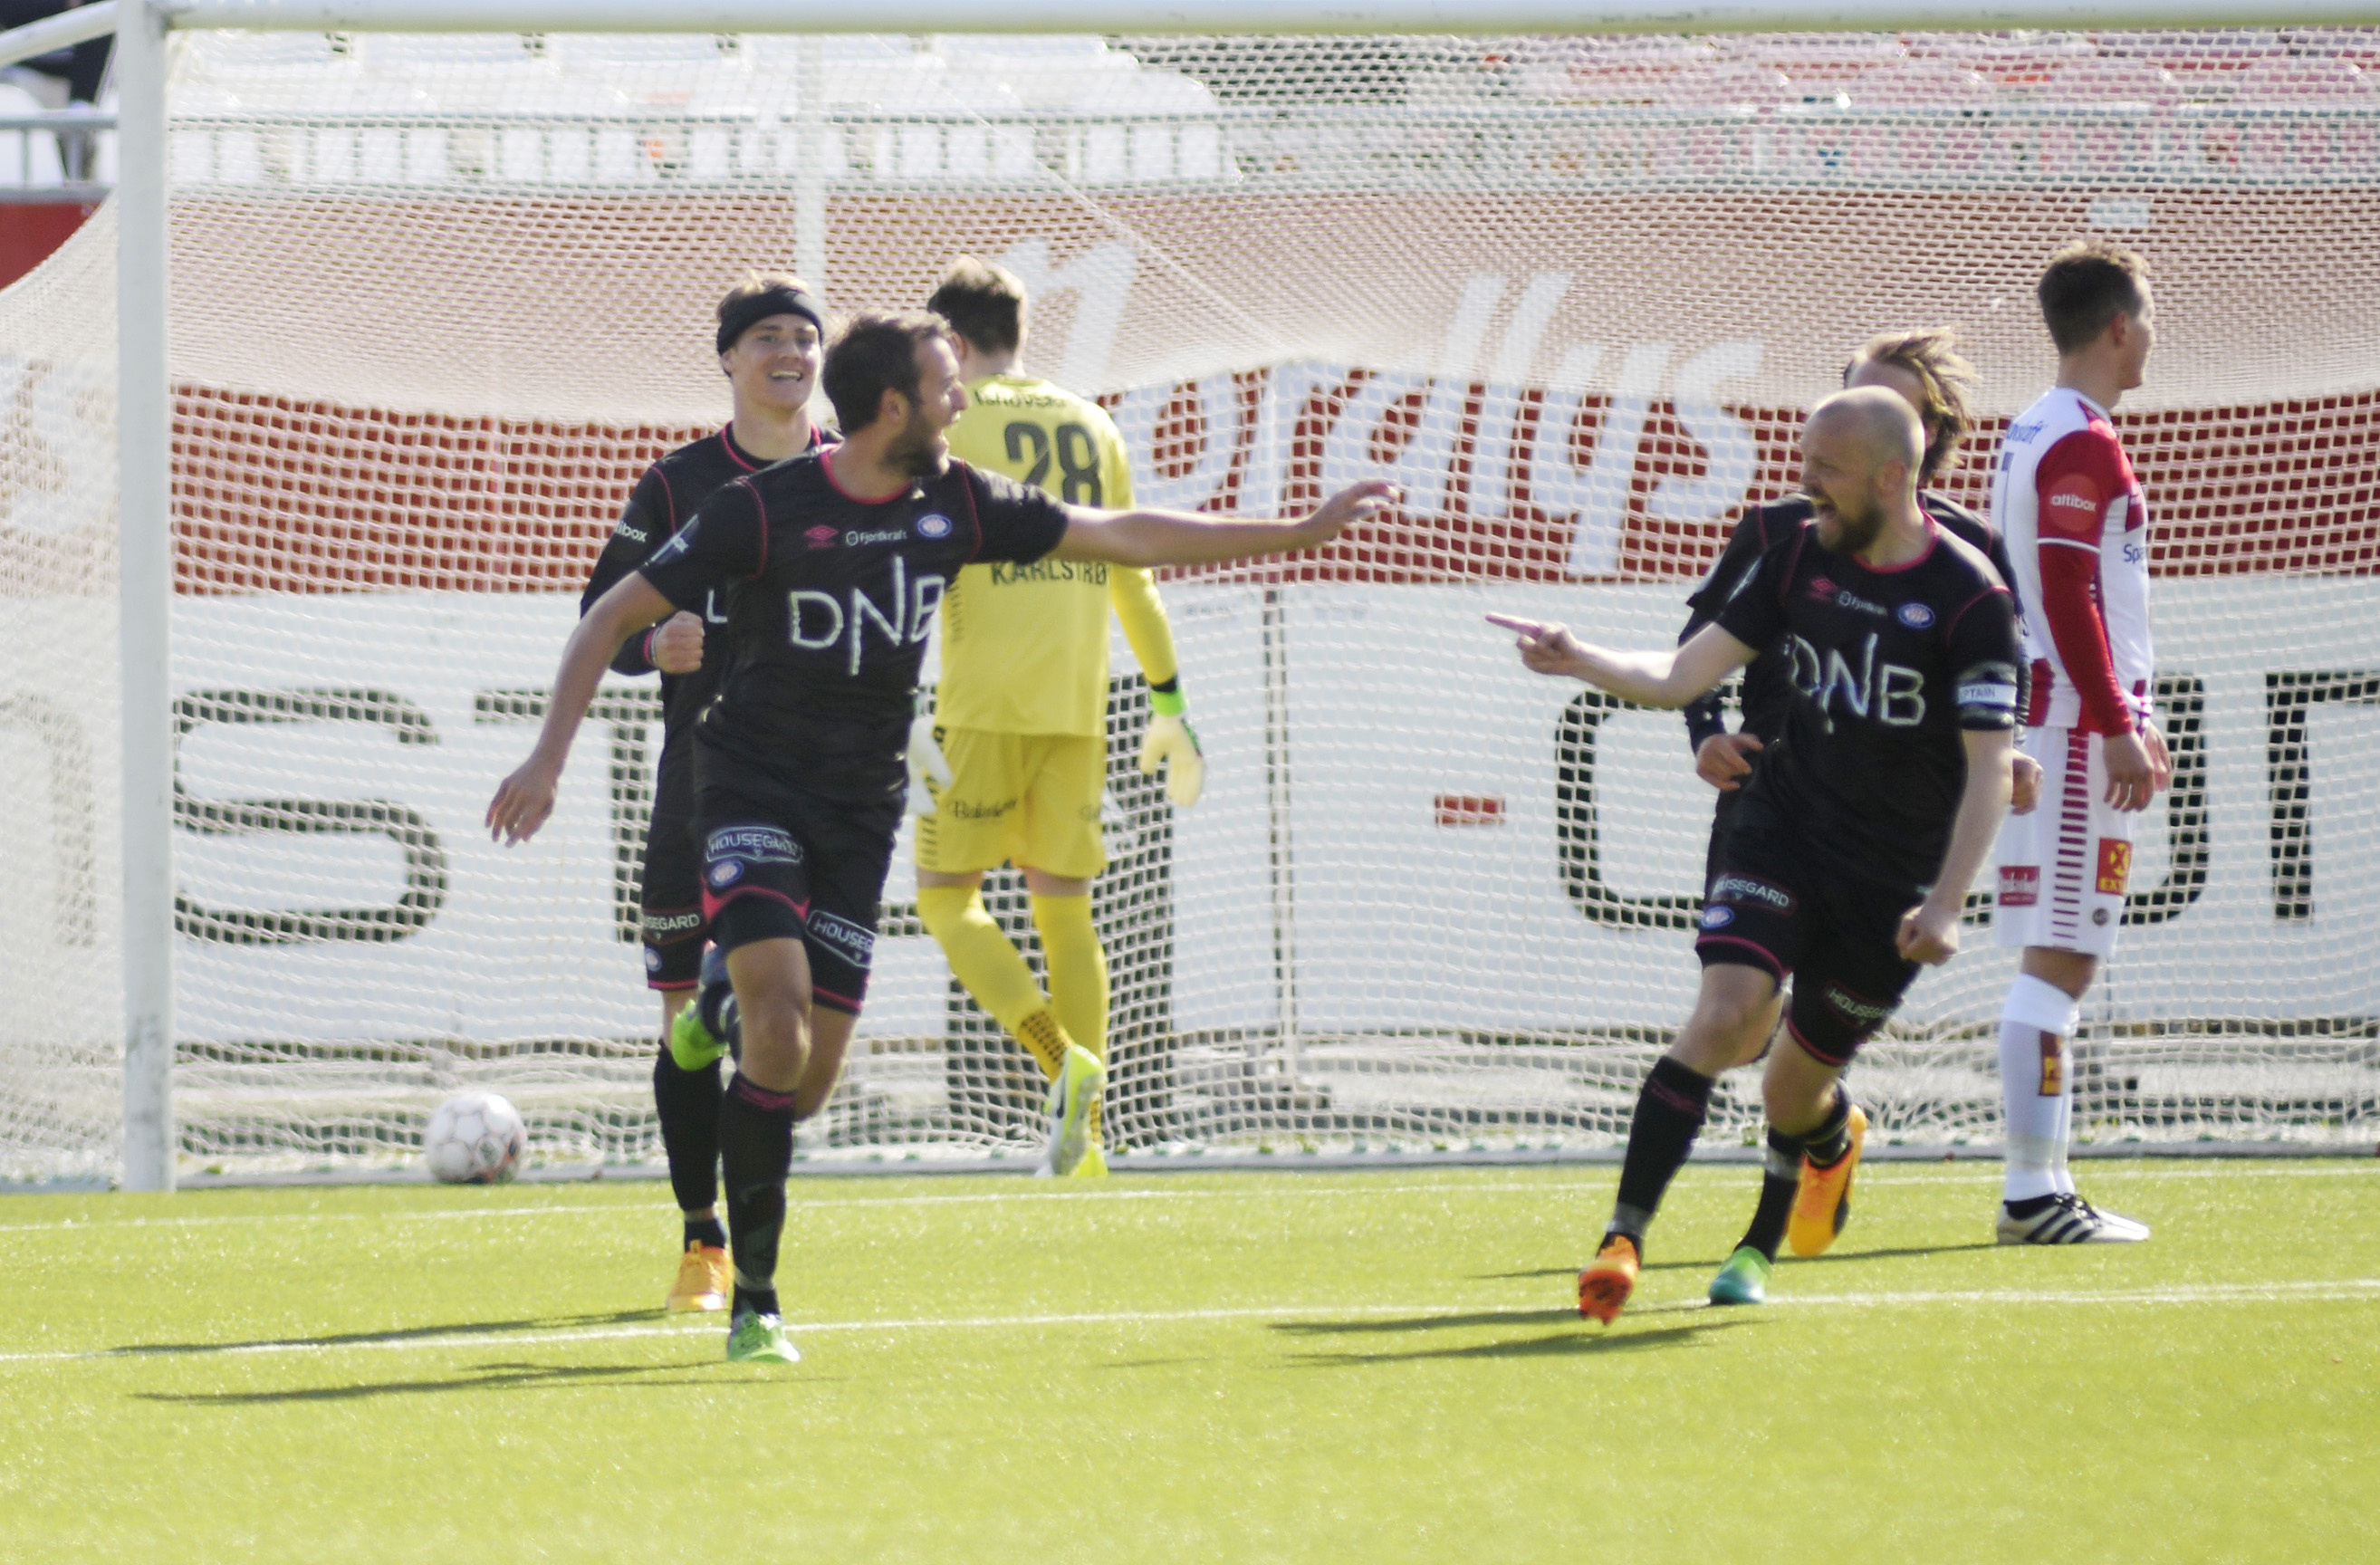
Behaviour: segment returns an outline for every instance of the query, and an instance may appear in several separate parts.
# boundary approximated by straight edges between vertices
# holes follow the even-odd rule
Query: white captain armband
[[[2009,664],[1995,662],[1976,665],[1961,673],[1955,683],[1955,703],[1961,727],[1971,729],[1998,729],[2014,727],[2018,702],[2018,680],[2016,668]]]

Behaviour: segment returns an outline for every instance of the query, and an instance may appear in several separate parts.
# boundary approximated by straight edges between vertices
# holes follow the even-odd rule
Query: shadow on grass
[[[1118,1360],[1092,1366],[1103,1370],[1146,1369],[1211,1364],[1217,1362],[1213,1356],[1177,1356],[1169,1357]]]
[[[589,1384],[631,1387],[761,1385],[783,1377],[775,1374],[753,1376],[742,1380],[721,1377],[686,1377],[684,1371],[724,1362],[706,1359],[698,1364],[572,1365],[496,1363],[481,1365],[469,1372],[441,1377],[273,1390],[202,1393],[141,1392],[136,1400],[188,1406],[236,1406],[285,1403],[348,1401],[382,1397],[492,1390],[528,1390]],[[818,1377],[804,1376],[805,1382],[814,1382]]]
[[[123,1357],[196,1355],[274,1350],[395,1344],[425,1339],[450,1337],[462,1338],[540,1329],[565,1329],[662,1320],[666,1313],[658,1307],[626,1311],[536,1317],[501,1321],[473,1321],[378,1331],[227,1341],[131,1344],[105,1350],[105,1356]]]
[[[1572,1329],[1455,1347],[1410,1349],[1406,1351],[1307,1353],[1295,1355],[1292,1362],[1298,1367],[1321,1368],[1418,1361],[1586,1356],[1683,1348],[1712,1333],[1761,1324],[1759,1317],[1742,1316],[1695,1318],[1636,1328],[1595,1329],[1580,1323],[1574,1312],[1561,1312]],[[1516,1317],[1501,1316],[1486,1317],[1439,1317],[1429,1324],[1475,1323],[1484,1318],[1508,1323]],[[1366,1322],[1361,1328],[1371,1329],[1377,1323]],[[1517,1317],[1524,1320],[1543,1317],[1533,1315]]]
[[[1780,1263],[1826,1265],[1880,1259],[1922,1257],[2000,1248],[1996,1240],[1870,1250],[1835,1251],[1815,1257],[1780,1256]]]
[[[1556,1278],[1576,1279],[1585,1261],[1572,1265],[1493,1274],[1475,1274],[1475,1280],[1528,1280]],[[1726,1259],[1722,1256],[1713,1260],[1682,1259],[1644,1263],[1639,1268],[1644,1272],[1714,1270]]]
[[[1780,1253],[1779,1264],[1802,1264],[1806,1260],[1821,1263],[1852,1262],[1877,1259],[1920,1257],[1998,1248],[1997,1240],[1881,1249],[1833,1251],[1817,1257],[1801,1257]],[[1706,1258],[1674,1259],[1645,1263],[1640,1269],[1647,1273],[1670,1271],[1716,1271],[1728,1258],[1725,1255]],[[1560,1277],[1576,1278],[1580,1266],[1570,1266],[1478,1275],[1476,1280],[1530,1280]]]
[[[1397,1333],[1500,1325],[1549,1324],[1560,1321],[1576,1322],[1581,1318],[1575,1306],[1541,1309],[1491,1309],[1458,1314],[1436,1314],[1390,1317],[1374,1317],[1339,1321],[1297,1321],[1271,1323],[1270,1330],[1285,1335],[1302,1337]]]

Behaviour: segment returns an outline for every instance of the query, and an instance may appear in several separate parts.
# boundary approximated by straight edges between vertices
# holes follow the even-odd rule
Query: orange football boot
[[[1608,1234],[1593,1261],[1579,1275],[1579,1308],[1582,1316],[1609,1325],[1618,1317],[1635,1286],[1641,1264],[1639,1250],[1634,1241],[1622,1234]]]
[[[1788,1225],[1788,1242],[1794,1255],[1807,1258],[1825,1253],[1850,1218],[1852,1177],[1860,1159],[1868,1117],[1855,1105],[1851,1108],[1848,1120],[1849,1148],[1834,1164],[1823,1169],[1813,1166],[1805,1154],[1799,1171],[1798,1185]]]

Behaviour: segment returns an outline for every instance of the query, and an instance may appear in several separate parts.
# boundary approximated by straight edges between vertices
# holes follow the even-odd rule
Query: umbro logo
[[[839,530],[832,526],[820,525],[806,530],[804,535],[811,551],[832,548],[839,536]]]

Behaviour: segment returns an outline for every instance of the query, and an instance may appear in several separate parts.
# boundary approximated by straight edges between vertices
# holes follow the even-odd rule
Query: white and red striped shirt
[[[2105,410],[2071,388],[2053,388],[2008,429],[1994,482],[1990,510],[2018,576],[2025,654],[2033,668],[2027,723],[2105,734],[2131,733],[2148,715],[2155,659],[2149,624],[2148,515],[2138,482]]]

